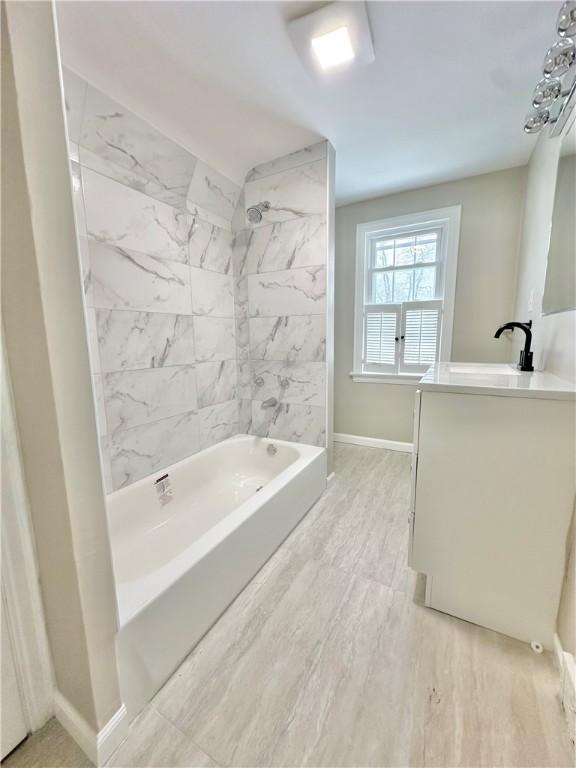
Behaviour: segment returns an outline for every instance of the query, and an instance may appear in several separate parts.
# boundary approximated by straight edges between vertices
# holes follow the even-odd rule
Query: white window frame
[[[443,303],[439,353],[438,361],[450,361],[451,354],[456,280],[462,206],[458,205],[358,224],[356,231],[356,270],[354,332],[354,355],[352,377],[354,382],[398,383],[409,382],[415,383],[422,377],[422,373],[414,373],[376,372],[364,370],[363,361],[364,324],[367,260],[371,242],[374,238],[404,234],[426,228],[442,230],[439,263],[437,268],[436,299],[441,299]]]

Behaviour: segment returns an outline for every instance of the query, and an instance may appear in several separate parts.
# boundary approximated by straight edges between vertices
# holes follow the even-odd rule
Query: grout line
[[[119,433],[121,434],[131,430],[150,426],[173,419],[180,418],[184,416],[195,416],[199,417],[201,411],[203,411],[222,405],[230,403],[234,403],[238,401],[239,397],[234,397],[234,398],[200,408],[198,407],[193,410],[187,410],[171,415],[145,422],[120,427],[108,433],[110,440],[113,440]]]
[[[170,317],[202,318],[235,320],[237,316],[225,315],[203,314],[199,313],[165,312],[160,312],[148,309],[138,309],[115,307],[106,307],[91,305],[87,305],[87,307],[96,311],[119,312],[129,312],[142,314],[159,315],[164,315]]]
[[[114,374],[129,373],[134,373],[146,371],[158,371],[175,368],[197,368],[195,367],[211,364],[218,364],[225,362],[250,363],[249,359],[243,360],[236,357],[230,357],[226,358],[213,360],[206,360],[187,362],[177,363],[161,366],[145,366],[134,368],[123,368],[91,372],[94,377],[98,375],[105,376]]]
[[[237,277],[253,277],[279,273],[292,272],[300,270],[310,270],[326,268],[326,262],[322,263],[298,266],[289,268],[268,270],[257,272],[245,272]]]

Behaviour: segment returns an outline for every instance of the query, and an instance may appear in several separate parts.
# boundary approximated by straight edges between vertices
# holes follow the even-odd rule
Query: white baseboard
[[[95,766],[103,766],[128,734],[129,723],[126,709],[123,704],[104,727],[97,733],[61,693],[60,691],[56,691],[54,697],[54,704],[55,716],[63,727],[76,742]]]
[[[576,742],[576,661],[574,656],[568,652],[564,651],[558,634],[554,634],[554,650],[556,666],[559,674],[560,684],[560,697],[571,740]]]
[[[396,451],[411,453],[414,445],[410,442],[404,442],[381,439],[335,432],[333,438],[335,442],[356,445],[373,448],[378,448]]]

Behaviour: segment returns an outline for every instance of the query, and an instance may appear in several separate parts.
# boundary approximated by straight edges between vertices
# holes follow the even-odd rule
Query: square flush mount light
[[[325,70],[332,68],[354,59],[355,54],[351,44],[349,32],[347,27],[343,26],[335,30],[317,37],[312,38],[312,47],[315,54],[322,69]]]
[[[316,76],[343,70],[355,65],[370,63],[375,57],[365,2],[351,2],[334,2],[314,12],[289,22],[288,29],[295,48],[308,70]]]

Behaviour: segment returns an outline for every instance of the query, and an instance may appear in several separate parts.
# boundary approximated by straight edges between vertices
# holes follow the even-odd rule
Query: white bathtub
[[[323,448],[241,435],[229,439],[115,493],[108,496],[108,513],[119,611],[118,660],[122,696],[131,719],[136,716],[236,596],[242,590],[324,491],[326,484],[326,454]],[[166,480],[157,480],[167,475],[173,497],[162,505],[160,495],[166,492]],[[267,452],[272,444],[277,452]]]

